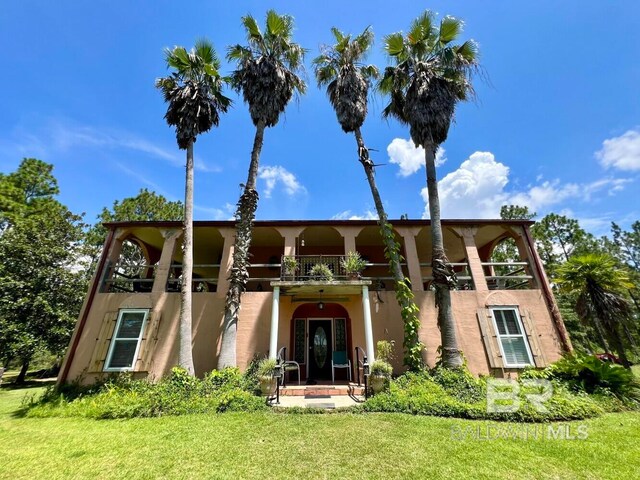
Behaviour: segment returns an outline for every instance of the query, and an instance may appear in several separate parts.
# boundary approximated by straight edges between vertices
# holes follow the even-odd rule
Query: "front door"
[[[332,341],[332,319],[316,320],[309,319],[309,359],[309,379],[316,380],[326,380],[331,379]]]

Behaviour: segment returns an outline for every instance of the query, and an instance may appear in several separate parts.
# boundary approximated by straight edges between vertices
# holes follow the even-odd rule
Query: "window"
[[[119,315],[107,356],[104,371],[122,371],[133,370],[137,357],[145,325],[149,311],[145,309],[125,309],[119,311]]]
[[[294,342],[294,360],[300,364],[305,364],[306,328],[306,319],[295,319]]]
[[[504,361],[504,367],[524,367],[533,364],[531,352],[526,337],[520,317],[516,308],[512,307],[492,307],[491,312],[498,338],[500,348]]]
[[[346,319],[342,318],[336,318],[334,322],[335,327],[335,351],[347,351],[346,328]]]

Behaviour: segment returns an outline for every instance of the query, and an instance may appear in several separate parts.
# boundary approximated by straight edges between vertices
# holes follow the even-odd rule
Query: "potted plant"
[[[326,264],[314,264],[309,273],[309,275],[312,280],[325,281],[333,281],[333,273]]]
[[[268,396],[273,394],[276,388],[276,379],[274,376],[274,371],[276,367],[276,360],[266,358],[261,360],[258,366],[257,375],[259,381],[262,394]]]
[[[393,368],[390,363],[384,360],[375,360],[372,364],[370,368],[370,374],[369,378],[371,387],[375,395],[384,389],[390,378],[392,373]]]
[[[341,259],[341,265],[345,272],[348,278],[355,280],[360,278],[361,273],[366,266],[366,262],[357,251],[349,251],[346,256]]]
[[[295,274],[298,267],[298,263],[294,256],[282,256],[282,267],[284,279],[292,280],[295,278]]]

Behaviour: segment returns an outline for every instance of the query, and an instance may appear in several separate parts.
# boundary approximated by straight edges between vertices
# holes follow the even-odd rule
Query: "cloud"
[[[630,130],[620,136],[611,138],[603,141],[602,149],[595,153],[596,157],[605,168],[613,168],[624,171],[640,171],[640,130]]]
[[[377,214],[370,210],[365,211],[362,215],[355,214],[350,210],[345,210],[331,217],[331,220],[377,220],[378,218]]]
[[[229,203],[226,203],[223,208],[219,208],[205,207],[198,205],[194,205],[194,210],[202,212],[207,214],[211,219],[216,220],[235,220],[234,214],[235,212],[235,206]]]
[[[264,194],[266,198],[270,198],[276,184],[281,183],[286,194],[292,196],[298,193],[306,193],[306,188],[299,183],[294,174],[288,171],[283,166],[265,166],[259,168],[258,178],[264,180],[266,184]]]
[[[425,163],[425,153],[423,147],[415,147],[414,143],[410,140],[406,140],[401,138],[394,138],[387,147],[387,151],[391,163],[399,165],[399,170],[398,175],[404,177],[409,176],[417,172]],[[446,160],[444,149],[440,147],[437,151],[435,161],[437,166],[444,164]]]
[[[536,179],[537,184],[531,185],[520,191],[508,191],[506,187],[509,182],[510,167],[497,161],[491,152],[475,152],[454,171],[446,175],[439,183],[439,196],[443,218],[499,218],[501,205],[510,204],[528,206],[530,210],[539,213],[570,198],[575,198],[589,202],[596,193],[604,191],[613,196],[632,180],[615,178],[605,178],[586,184],[564,183],[557,179],[551,180]],[[421,190],[421,195],[426,205],[423,218],[429,218],[427,187]]]
[[[81,125],[66,119],[53,118],[48,120],[43,123],[30,126],[30,132],[19,126],[14,129],[9,140],[0,140],[0,150],[5,151],[14,150],[22,156],[32,156],[47,157],[50,152],[66,152],[70,150],[84,147],[119,150],[131,150],[159,159],[176,167],[185,168],[185,154],[176,147],[166,149],[149,140],[132,133],[110,128],[99,128],[88,125]],[[219,172],[223,170],[218,166],[208,165],[196,156],[194,160],[194,168],[199,171],[206,172]]]

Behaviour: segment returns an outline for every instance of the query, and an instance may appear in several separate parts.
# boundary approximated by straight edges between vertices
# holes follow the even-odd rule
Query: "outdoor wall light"
[[[318,308],[319,310],[323,310],[324,308],[324,304],[322,301],[318,303]]]

